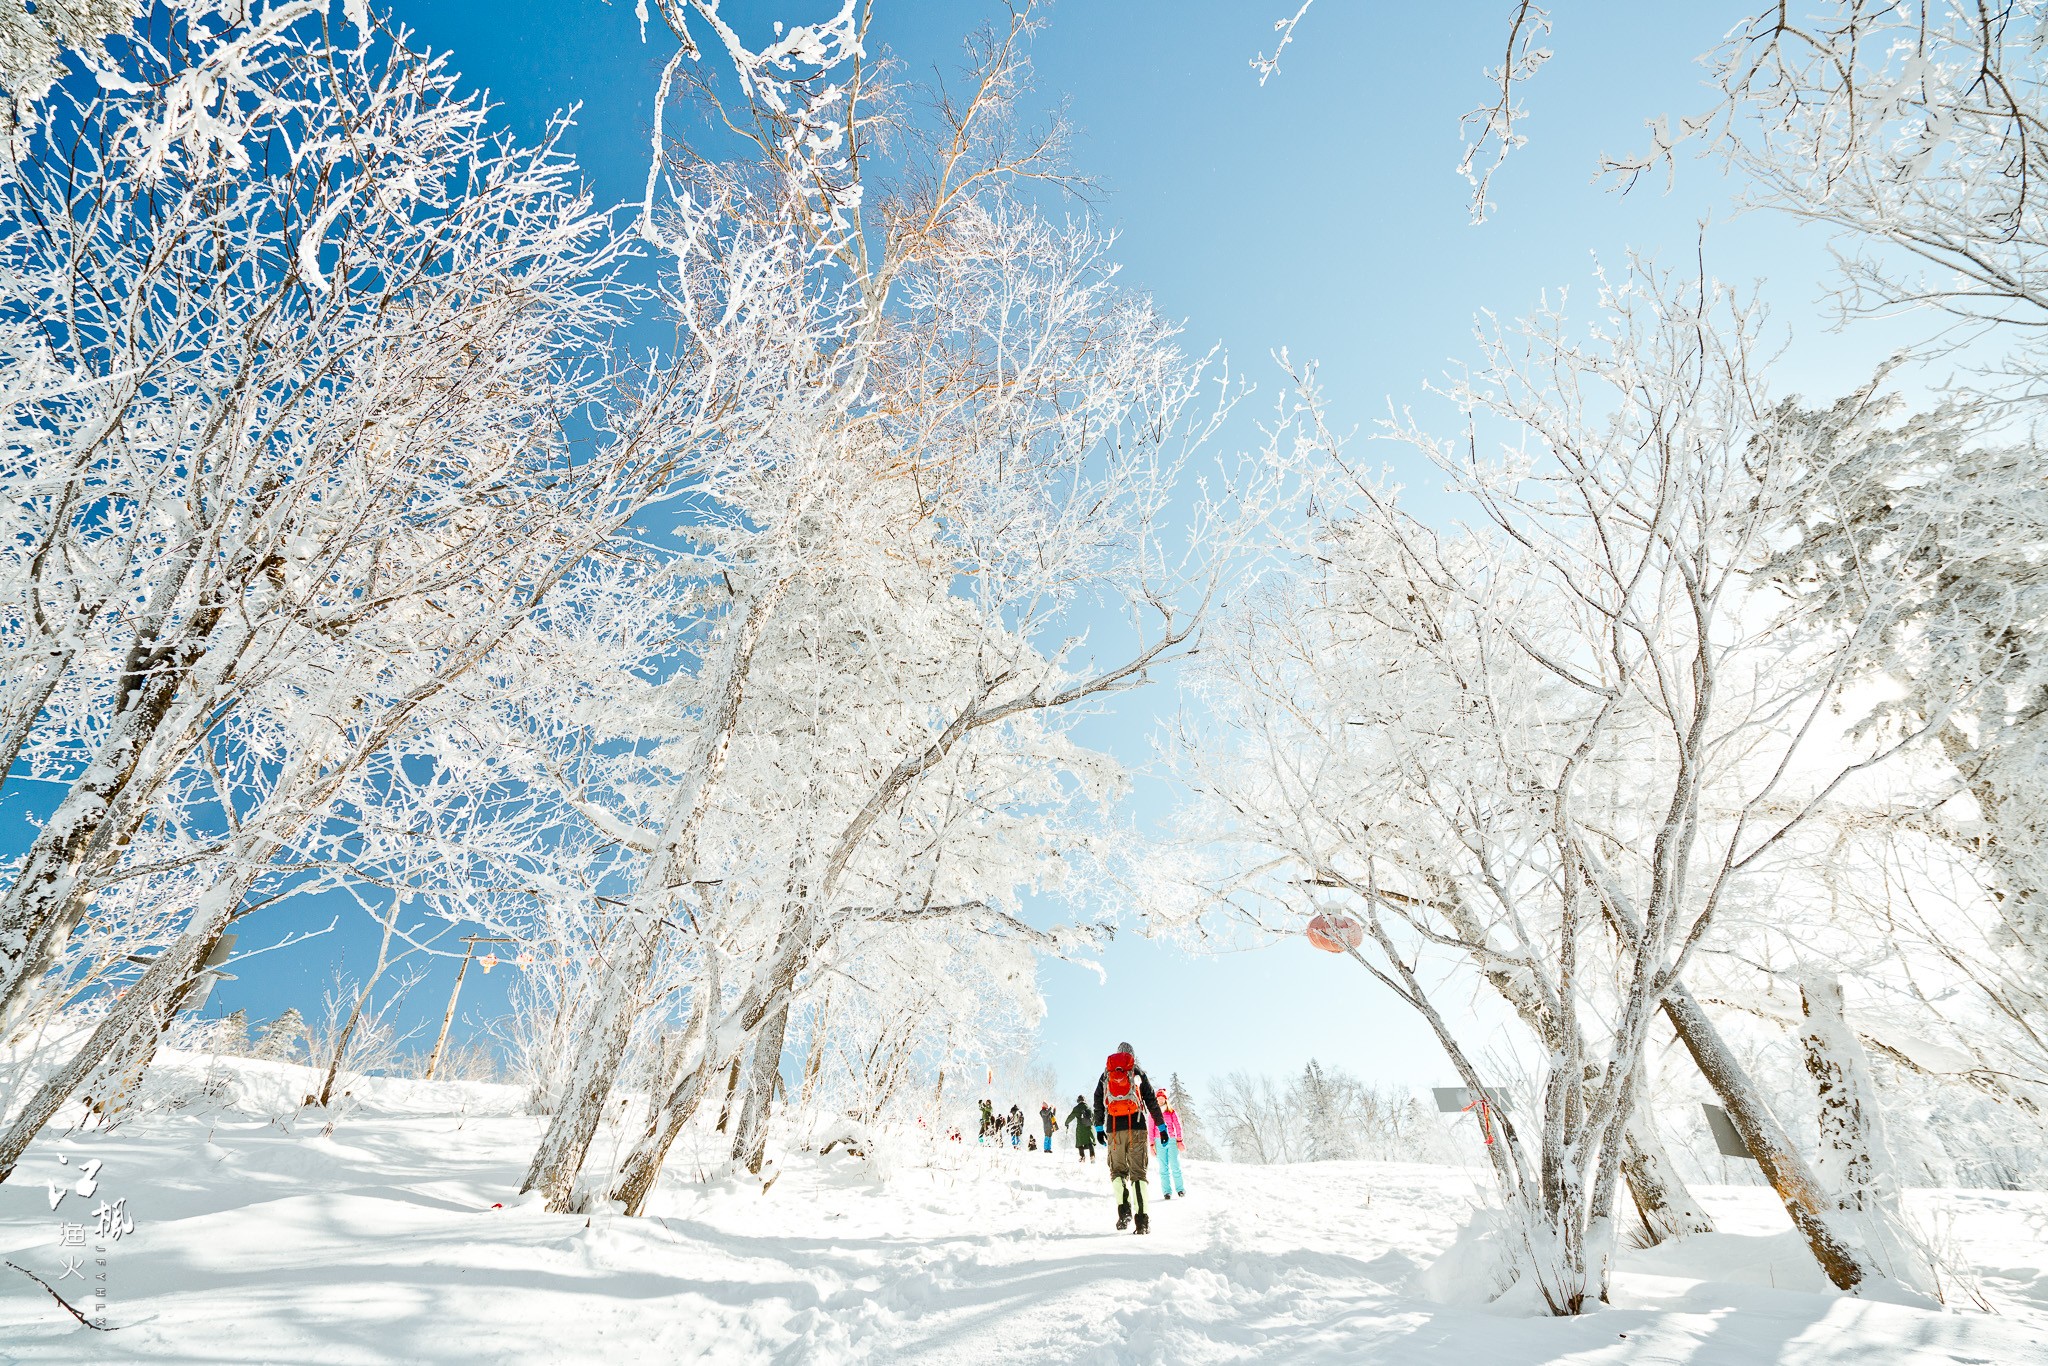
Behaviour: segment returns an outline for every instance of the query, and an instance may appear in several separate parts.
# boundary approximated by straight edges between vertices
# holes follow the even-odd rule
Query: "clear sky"
[[[1590,182],[1599,152],[1637,149],[1644,118],[1704,104],[1696,58],[1738,14],[1723,3],[1644,4],[1637,0],[1577,0],[1557,8],[1553,59],[1527,91],[1529,142],[1494,179],[1495,219],[1472,227],[1457,164],[1459,115],[1487,97],[1481,67],[1499,60],[1507,0],[1418,5],[1319,0],[1263,89],[1249,65],[1294,0],[1063,0],[1033,47],[1040,98],[1063,101],[1074,126],[1073,167],[1102,187],[1090,211],[1118,229],[1126,284],[1150,293],[1199,350],[1222,342],[1238,370],[1271,387],[1273,349],[1318,362],[1340,426],[1367,428],[1393,402],[1423,402],[1422,384],[1472,352],[1469,330],[1481,309],[1512,317],[1562,287],[1589,296],[1591,265],[1634,248],[1688,268],[1705,218],[1708,270],[1737,284],[1757,282],[1793,339],[1776,387],[1828,398],[1865,376],[1899,335],[1874,327],[1830,335],[1818,306],[1828,262],[1821,237],[1772,216],[1731,214],[1735,188],[1707,164],[1686,165],[1672,194],[1658,180],[1622,197]],[[1295,1070],[1312,1055],[1372,1079],[1423,1085],[1451,1080],[1429,1034],[1351,964],[1294,942],[1252,952],[1200,958],[1126,931],[1106,956],[1107,984],[1074,966],[1048,964],[1041,1052],[1067,1087],[1090,1083],[1113,1042],[1129,1037],[1156,1073],[1178,1070],[1193,1083],[1233,1069]],[[657,24],[642,45],[631,5],[587,0],[391,0],[390,11],[501,103],[504,121],[529,134],[555,109],[582,104],[571,145],[601,200],[636,200],[643,184],[655,78],[672,48]],[[880,40],[918,73],[958,62],[960,37],[995,8],[972,0],[876,0]],[[316,1006],[332,942],[274,958],[217,991],[208,1013],[245,1005],[253,1018]],[[1170,676],[1086,723],[1082,737],[1141,763],[1158,716],[1175,705]],[[775,17],[800,23],[838,8],[836,0],[727,0],[726,13],[757,42]],[[503,988],[505,973],[465,984],[465,1005],[485,1013]],[[414,1011],[438,1018],[452,964],[421,988]],[[1137,820],[1156,820],[1171,799],[1153,784],[1136,801]]]

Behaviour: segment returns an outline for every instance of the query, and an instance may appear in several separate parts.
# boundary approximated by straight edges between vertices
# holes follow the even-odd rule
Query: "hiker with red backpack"
[[[1135,1220],[1135,1234],[1149,1234],[1149,1215],[1146,1209],[1145,1190],[1149,1151],[1147,1113],[1154,1125],[1164,1126],[1164,1118],[1149,1078],[1138,1065],[1131,1044],[1124,1042],[1109,1056],[1095,1094],[1094,1113],[1097,1135],[1107,1143],[1109,1172],[1119,1200],[1117,1230],[1123,1230]]]

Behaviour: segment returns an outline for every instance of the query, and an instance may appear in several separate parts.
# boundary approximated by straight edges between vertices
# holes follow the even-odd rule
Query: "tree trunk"
[[[654,961],[659,925],[646,916],[634,916],[627,924],[628,941],[614,958],[590,1021],[581,1036],[550,1124],[533,1157],[521,1189],[543,1193],[547,1210],[561,1214],[574,1208],[576,1182],[597,1129],[641,1005],[641,991]]]
[[[1491,1112],[1492,1130],[1486,1152],[1498,1180],[1506,1211],[1526,1245],[1532,1277],[1552,1314],[1576,1313],[1584,1297],[1583,1263],[1574,1272],[1569,1251],[1554,1244],[1555,1221],[1545,1215],[1553,1172],[1548,1166],[1551,1135],[1557,1113],[1548,1094],[1545,1101],[1543,1151],[1533,1162],[1511,1117],[1503,1112]],[[1369,895],[1365,903],[1365,928],[1381,951],[1395,976],[1391,978],[1372,965],[1354,946],[1346,949],[1350,957],[1422,1016],[1470,1094],[1484,1095],[1486,1088],[1475,1066],[1409,963],[1398,952],[1380,916],[1378,899]],[[1561,1058],[1553,1069],[1549,1093],[1557,1092],[1559,1071],[1578,1065],[1573,1058]]]
[[[0,1182],[6,1181],[31,1141],[70,1096],[118,1049],[144,1032],[160,1033],[176,991],[204,959],[207,945],[218,936],[234,903],[222,897],[216,906],[209,897],[191,924],[121,997],[65,1066],[38,1088],[14,1123],[0,1137]]]
[[[1658,1131],[1654,1119],[1639,1099],[1632,1111],[1626,1128],[1623,1171],[1629,1190],[1652,1244],[1696,1234],[1715,1231],[1711,1217],[1700,1207],[1678,1175]]]
[[[87,1082],[120,1049],[146,1036],[145,1066],[159,1036],[182,1001],[257,876],[254,852],[266,843],[259,829],[246,825],[228,862],[242,871],[209,887],[194,907],[185,929],[165,948],[132,986],[111,1006],[108,1014],[60,1071],[46,1081],[0,1138],[0,1183],[5,1181],[29,1143],[76,1089]]]
[[[331,1105],[333,1092],[337,1082],[343,1057],[376,981],[376,973],[359,995],[335,1042],[321,1088],[313,1100],[318,1106],[325,1108]]]
[[[610,1197],[623,1203],[627,1215],[640,1216],[655,1186],[669,1147],[697,1110],[709,1087],[710,1081],[721,1069],[716,1060],[706,1058],[681,1081],[673,1094],[653,1113],[648,1130],[629,1154]]]
[[[1842,989],[1836,979],[1816,978],[1800,982],[1802,1011],[1808,1023],[1800,1039],[1805,1066],[1815,1082],[1819,1105],[1819,1138],[1816,1174],[1839,1208],[1861,1212],[1869,1208],[1878,1188],[1881,1165],[1874,1157],[1876,1117],[1865,1062],[1846,1026]]]
[[[707,1014],[705,1054],[651,1118],[648,1131],[628,1155],[612,1194],[632,1216],[641,1214],[655,1185],[670,1146],[700,1105],[714,1078],[730,1066],[736,1069],[744,1053],[745,1043],[766,1017],[766,1002],[775,999],[750,986],[722,1025]],[[793,936],[779,953],[778,969],[793,972],[801,940]],[[730,1039],[727,1028],[740,1030],[740,1037],[730,1043],[730,1053],[717,1053],[714,1048],[722,1038]],[[715,975],[709,985],[708,998],[719,994]]]
[[[314,1102],[324,1109],[330,1105],[347,1047],[379,979],[390,963],[389,949],[400,907],[394,902],[384,923],[377,960],[336,1040],[323,1082]]]
[[[204,975],[204,966],[219,943],[226,921],[221,929],[205,941],[195,962],[183,981],[173,988],[156,1017],[154,1029],[144,1029],[124,1042],[102,1067],[96,1084],[89,1086],[82,1100],[105,1123],[115,1122],[123,1110],[139,1096],[142,1083],[168,1027]],[[237,906],[252,878],[241,877],[232,893]]]
[[[1652,1243],[1715,1229],[1713,1224],[1678,1173],[1662,1143],[1653,1119],[1645,1113],[1638,1095],[1623,1132],[1622,1175]],[[1518,973],[1493,967],[1482,974],[1543,1044],[1554,1052],[1568,1047],[1540,994]],[[1437,900],[1454,929],[1471,943],[1485,943],[1485,926],[1455,888],[1440,889]]]
[[[764,1160],[768,1118],[779,1072],[790,1006],[786,996],[767,1019],[756,1037],[752,1065],[734,1136],[732,1154],[735,1161],[744,1163],[750,1172],[758,1175]]]
[[[583,1035],[563,1094],[529,1168],[522,1190],[543,1190],[549,1211],[566,1212],[572,1206],[576,1181],[623,1058],[656,955],[667,899],[694,878],[697,835],[730,756],[754,653],[775,610],[793,580],[784,580],[749,604],[735,636],[720,701],[704,737],[693,782],[677,789],[652,858],[633,896],[627,943],[606,969],[592,1026]]]
[[[743,1042],[728,1056],[711,1053],[711,1046],[720,1036],[715,1024],[707,1034],[706,1053],[651,1116],[647,1132],[629,1153],[610,1197],[624,1203],[628,1215],[640,1215],[657,1182],[668,1151],[683,1127],[690,1121],[708,1093],[713,1079],[730,1067],[727,1097],[728,1108],[744,1050]]]
[[[1869,1277],[1883,1274],[1862,1255],[1852,1231],[1846,1227],[1809,1166],[1795,1148],[1759,1092],[1698,1003],[1680,983],[1674,982],[1666,993],[1662,1009],[1711,1087],[1825,1274],[1840,1290],[1853,1291]]]
[[[800,1104],[807,1109],[813,1101],[822,1071],[826,1046],[826,1030],[829,1014],[830,994],[829,987],[812,1012],[810,1034],[802,1086],[800,1092]]]
[[[139,818],[132,788],[169,769],[171,757],[152,744],[163,734],[179,737],[172,748],[187,748],[199,732],[184,722],[193,718],[189,701],[179,720],[171,720],[172,710],[206,651],[206,640],[225,609],[219,604],[203,605],[180,629],[183,645],[151,649],[141,640],[129,649],[113,718],[97,751],[38,834],[0,903],[0,1039],[4,1039],[37,978],[58,961],[71,930],[84,913],[90,892],[86,878],[133,830]]]
[[[696,1110],[713,1078],[743,1055],[746,1046],[773,1010],[782,1006],[810,951],[810,919],[802,913],[788,926],[770,967],[749,984],[723,1022],[711,1018],[707,1023],[705,1057],[663,1105],[649,1135],[632,1149],[612,1196],[624,1202],[629,1213],[638,1214],[653,1189],[670,1145]],[[716,999],[720,994],[715,976],[709,984],[707,999]],[[723,1040],[721,1047],[729,1051],[713,1050]]]
[[[721,1133],[728,1133],[734,1100],[737,1093],[744,1059],[736,1054],[732,1059],[728,1073],[724,1095],[715,1131]]]
[[[144,1078],[157,1050],[157,1046],[175,1012],[168,1007],[153,1018],[145,1016],[137,1021],[134,1032],[116,1042],[108,1057],[82,1085],[80,1099],[103,1129],[118,1124],[139,1098]]]
[[[1891,1278],[1925,1294],[1936,1288],[1926,1272],[1928,1259],[1906,1224],[1901,1194],[1884,1147],[1876,1093],[1864,1051],[1846,1021],[1841,984],[1831,976],[1816,976],[1800,982],[1802,1007],[1807,1023],[1800,1039],[1806,1068],[1816,1083],[1819,1105],[1819,1145],[1815,1171],[1835,1207],[1861,1234],[1860,1244]]]

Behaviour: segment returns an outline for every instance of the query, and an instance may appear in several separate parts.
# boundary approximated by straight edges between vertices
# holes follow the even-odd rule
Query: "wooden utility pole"
[[[473,956],[476,943],[514,942],[510,937],[470,935],[462,937],[468,946],[463,963],[458,971],[438,1038],[429,1060],[425,1074],[425,1080],[433,1080],[442,1056],[466,970]],[[486,973],[494,962],[485,967]]]

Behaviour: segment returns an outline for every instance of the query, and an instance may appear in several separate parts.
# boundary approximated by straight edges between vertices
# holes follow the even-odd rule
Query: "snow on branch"
[[[1269,78],[1278,71],[1281,57],[1285,49],[1293,40],[1295,30],[1315,1],[1305,0],[1292,18],[1283,18],[1274,22],[1274,30],[1280,34],[1279,42],[1270,57],[1262,53],[1251,59],[1250,65],[1258,73],[1259,83],[1263,87]]]
[[[1485,222],[1494,206],[1487,196],[1493,174],[1528,140],[1516,127],[1529,116],[1518,100],[1517,87],[1531,79],[1553,54],[1541,44],[1552,28],[1550,14],[1531,0],[1519,0],[1509,24],[1501,65],[1485,69],[1485,77],[1496,89],[1491,101],[1468,112],[1460,121],[1460,135],[1466,146],[1456,169],[1472,188],[1470,212],[1474,224]]]

